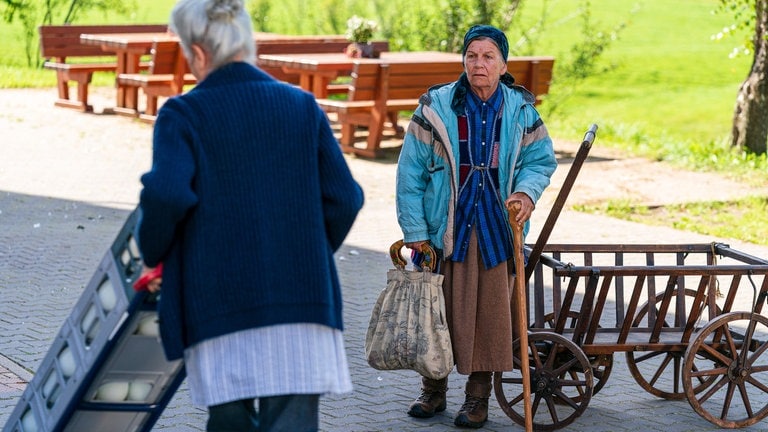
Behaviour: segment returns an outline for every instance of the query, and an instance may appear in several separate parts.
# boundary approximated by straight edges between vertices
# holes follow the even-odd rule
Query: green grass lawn
[[[4,47],[0,52],[0,88],[55,87],[56,83],[55,72],[36,67],[27,67],[28,63],[22,26],[16,21],[10,24],[3,21],[0,25],[0,40],[3,40]],[[129,16],[122,16],[114,14],[92,13],[77,22],[80,24],[115,23],[167,23],[172,6],[175,4],[175,0],[136,0],[140,8]],[[114,77],[107,74],[94,74],[94,85],[113,85]],[[32,61],[40,63],[40,59],[35,58],[39,51],[35,48]],[[3,10],[0,5],[0,14]]]
[[[615,66],[610,72],[588,79],[582,83],[565,105],[563,112],[550,119],[550,128],[556,133],[560,124],[567,130],[595,122],[603,128],[601,138],[615,138],[623,141],[639,133],[654,139],[668,139],[703,142],[718,141],[727,137],[738,87],[749,71],[751,58],[730,59],[729,54],[737,41],[733,38],[714,42],[710,37],[731,23],[727,14],[713,14],[717,1],[688,0],[666,1],[605,0],[592,2],[594,29],[610,30],[620,23],[627,23],[600,63]],[[551,54],[560,59],[569,57],[570,40],[579,35],[579,21],[565,19],[581,2],[574,0],[558,0],[552,8],[564,24],[549,29],[540,42],[539,52]],[[528,2],[527,11],[531,14],[533,5],[543,2]],[[559,91],[555,81],[554,92]]]

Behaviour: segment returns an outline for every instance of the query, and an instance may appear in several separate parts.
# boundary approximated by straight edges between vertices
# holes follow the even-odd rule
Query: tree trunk
[[[756,23],[754,39],[754,52],[753,63],[749,75],[740,87],[733,118],[732,145],[749,151],[758,154],[766,153],[766,146],[768,142],[768,39],[768,0],[756,0]]]

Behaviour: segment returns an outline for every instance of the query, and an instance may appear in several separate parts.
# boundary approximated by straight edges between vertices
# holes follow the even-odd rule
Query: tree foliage
[[[3,9],[2,14],[4,20],[9,23],[18,20],[22,25],[24,34],[25,50],[28,66],[39,66],[39,56],[37,38],[37,27],[43,25],[75,23],[87,12],[96,11],[105,13],[126,14],[136,9],[136,0],[2,0]]]

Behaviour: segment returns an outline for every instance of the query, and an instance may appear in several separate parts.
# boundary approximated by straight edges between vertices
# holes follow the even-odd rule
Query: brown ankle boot
[[[490,380],[490,374],[487,374],[487,382],[485,374],[478,380],[475,379],[474,373],[467,382],[465,393],[466,394],[465,401],[461,408],[458,412],[454,422],[455,426],[460,426],[474,428],[481,428],[487,420],[488,412],[488,402],[490,395],[492,386]]]
[[[408,412],[409,416],[420,418],[429,418],[434,416],[436,412],[440,412],[445,411],[446,407],[447,378],[436,380],[422,377],[422,390],[420,395],[410,406]]]

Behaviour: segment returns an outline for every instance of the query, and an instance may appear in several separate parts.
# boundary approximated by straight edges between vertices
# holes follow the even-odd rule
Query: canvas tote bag
[[[391,246],[390,253],[395,268],[387,272],[387,285],[380,294],[373,308],[365,342],[365,353],[370,366],[379,370],[395,370],[404,369],[413,370],[428,378],[435,379],[445,378],[452,370],[454,363],[450,335],[445,316],[445,305],[442,288],[444,276],[433,272],[436,262],[436,254],[426,243],[424,251],[426,257],[423,270],[406,270],[406,263],[401,254],[401,250],[404,244],[401,239]]]

